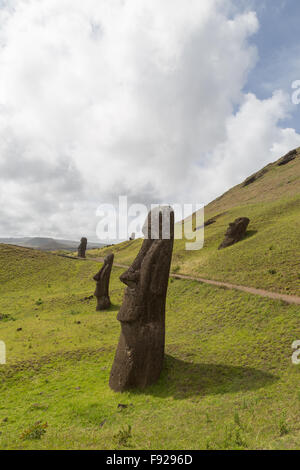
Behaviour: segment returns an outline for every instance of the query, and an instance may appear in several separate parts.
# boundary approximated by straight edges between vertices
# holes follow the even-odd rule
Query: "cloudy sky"
[[[291,102],[292,82],[300,79],[300,1],[294,0],[109,0],[0,0],[0,236],[52,236],[76,239],[84,235],[96,241],[97,207],[103,203],[117,203],[119,195],[127,195],[130,203],[207,203],[260,168],[300,144],[299,107]]]

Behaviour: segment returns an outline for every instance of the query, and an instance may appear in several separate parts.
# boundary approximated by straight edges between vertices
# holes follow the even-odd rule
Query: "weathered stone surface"
[[[92,278],[97,282],[96,289],[94,295],[97,299],[97,305],[96,310],[98,311],[105,310],[109,308],[111,304],[109,294],[109,286],[110,276],[112,268],[114,258],[114,254],[110,254],[105,257],[103,266],[97,274]]]
[[[169,275],[174,239],[174,212],[170,207],[164,206],[159,209],[169,218],[168,227],[163,223],[158,208],[149,213],[143,228],[145,238],[139,253],[129,269],[121,275],[120,280],[127,285],[124,295],[124,299],[117,318],[121,323],[121,333],[113,365],[111,371],[109,384],[114,391],[122,391],[134,388],[142,389],[156,382],[160,375],[163,365],[165,341],[165,306]],[[169,239],[164,238],[169,235]]]
[[[81,239],[80,245],[78,247],[78,257],[84,258],[87,256],[85,256],[87,245],[87,238],[83,237]]]
[[[296,158],[297,154],[297,149],[294,149],[286,154],[285,156],[281,158],[278,164],[278,166],[282,166],[287,164]]]
[[[219,249],[222,249],[230,246],[238,242],[243,238],[245,234],[250,221],[248,218],[242,217],[243,218],[238,218],[232,223],[230,223],[225,235],[225,238],[222,243],[219,247]]]

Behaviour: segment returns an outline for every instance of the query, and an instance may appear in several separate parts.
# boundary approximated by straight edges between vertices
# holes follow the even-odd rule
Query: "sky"
[[[300,29],[297,21],[300,15],[300,1],[293,0],[188,0],[168,0],[0,0],[0,236],[48,236],[77,239],[83,236],[96,241],[96,229],[99,219],[97,208],[104,203],[117,205],[119,196],[128,196],[128,204],[186,203],[206,204],[259,169],[300,144],[299,105],[292,103],[292,83],[300,78]]]

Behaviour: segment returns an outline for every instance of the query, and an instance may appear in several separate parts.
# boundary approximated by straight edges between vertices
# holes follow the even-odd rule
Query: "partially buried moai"
[[[87,238],[83,237],[81,239],[80,245],[78,247],[78,257],[83,258],[87,257],[85,256],[87,245]]]
[[[218,249],[220,250],[229,247],[242,240],[246,233],[248,225],[249,225],[250,221],[250,219],[245,217],[239,217],[241,218],[237,218],[234,222],[230,223],[228,228],[225,234],[225,237]]]
[[[114,254],[110,254],[105,257],[103,266],[97,274],[92,278],[97,282],[96,289],[94,295],[97,299],[97,305],[96,310],[98,311],[105,310],[109,308],[111,304],[109,294],[109,286],[110,276],[112,268],[114,258]]]
[[[169,275],[174,239],[174,213],[171,207],[166,206],[156,208],[149,213],[143,228],[145,238],[139,253],[128,270],[120,276],[120,280],[127,285],[124,295],[123,303],[117,317],[121,324],[121,333],[115,357],[110,376],[109,385],[114,391],[121,391],[137,388],[142,389],[156,382],[160,375],[163,365],[165,342],[165,306]]]

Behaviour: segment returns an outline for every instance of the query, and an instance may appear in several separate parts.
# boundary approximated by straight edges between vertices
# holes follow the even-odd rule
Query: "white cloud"
[[[252,94],[245,95],[238,112],[227,119],[226,124],[226,137],[223,142],[215,147],[205,168],[206,178],[212,182],[208,190],[209,200],[215,195],[222,183],[225,190],[238,183],[251,174],[265,165],[277,159],[292,148],[300,146],[300,135],[296,133],[294,129],[281,129],[279,125],[281,120],[285,119],[288,115],[290,107],[289,97],[280,91],[276,91],[270,99],[260,100]]]
[[[243,95],[243,89],[249,72],[255,65],[257,52],[248,39],[259,29],[255,12],[235,13],[230,0],[189,0],[188,9],[184,0],[88,0],[11,0],[0,11],[0,198],[2,213],[0,229],[3,235],[37,234],[78,237],[85,233],[93,238],[97,221],[95,214],[96,206],[103,202],[115,202],[118,195],[128,194],[133,202],[206,202],[263,165],[282,149],[293,145],[299,137],[292,129],[281,130],[279,120],[286,115],[288,98],[278,91],[269,100],[259,101],[254,95]]]

